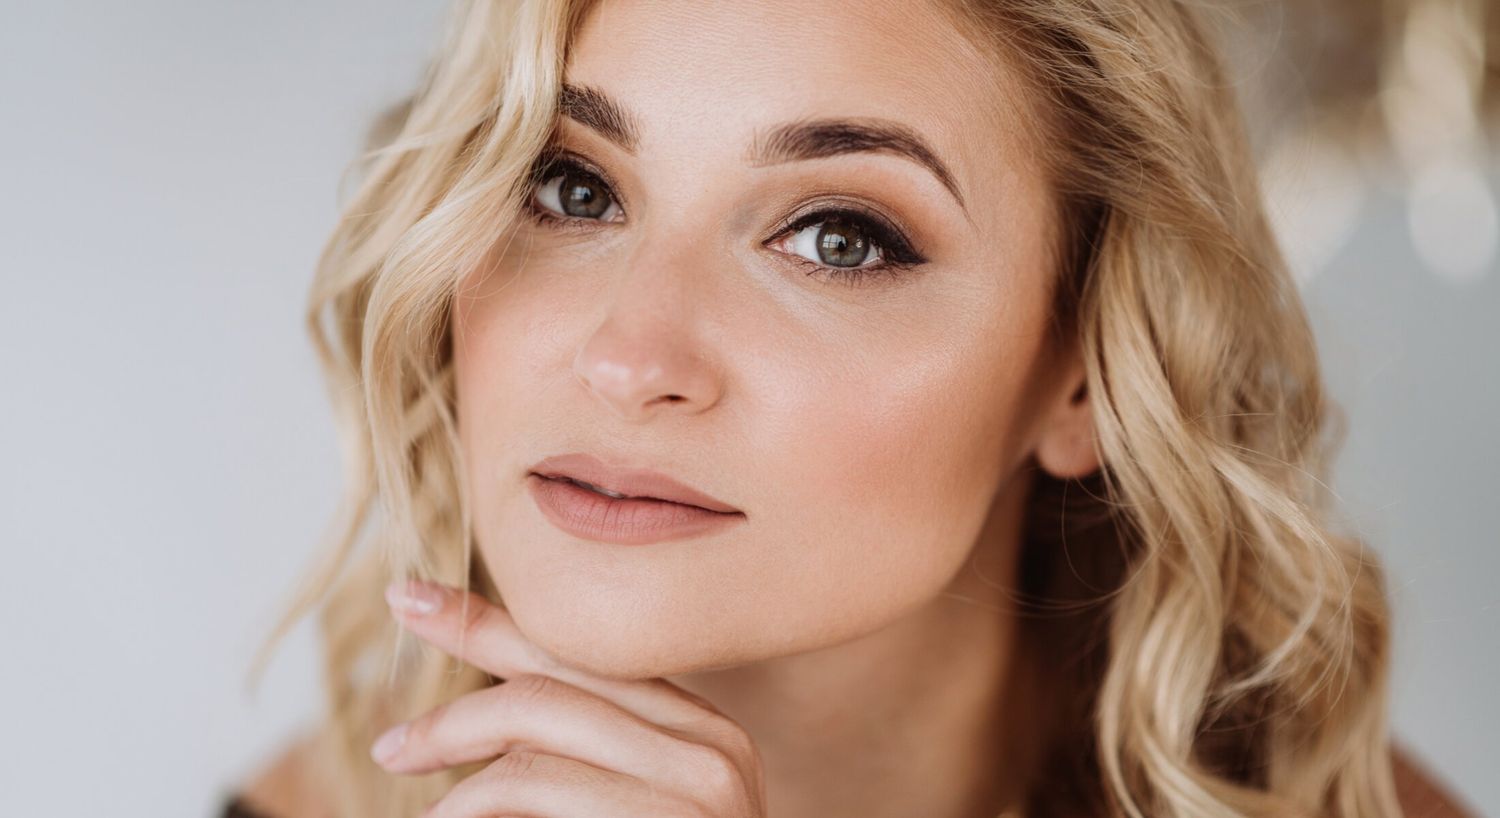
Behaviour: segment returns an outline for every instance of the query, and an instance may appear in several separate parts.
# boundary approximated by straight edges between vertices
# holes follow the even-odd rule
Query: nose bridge
[[[583,385],[621,417],[640,421],[659,412],[663,406],[675,406],[686,412],[700,412],[717,402],[721,387],[716,358],[706,346],[704,319],[713,287],[699,249],[693,241],[644,240],[622,260],[624,266],[608,275],[609,281],[600,292],[602,307],[597,322],[581,343],[574,361],[575,374]]]

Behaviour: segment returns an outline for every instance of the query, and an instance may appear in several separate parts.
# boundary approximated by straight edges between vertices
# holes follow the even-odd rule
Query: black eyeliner
[[[846,223],[857,227],[885,251],[885,263],[898,266],[913,266],[926,263],[927,259],[913,247],[902,231],[880,216],[860,208],[838,206],[821,208],[789,218],[777,231],[776,237],[817,224],[830,221]]]
[[[530,176],[530,182],[532,189],[555,174],[560,169],[572,170],[594,178],[601,182],[608,191],[611,198],[620,206],[621,210],[625,210],[626,201],[617,191],[617,186],[611,175],[600,166],[583,156],[567,149],[556,147],[549,147],[541,152],[532,165]]]
[[[623,212],[625,208],[623,200],[615,191],[615,185],[604,170],[578,154],[560,148],[547,148],[541,152],[533,163],[529,175],[525,207],[534,222],[547,225],[553,229],[568,230],[596,230],[598,225],[607,223],[600,220],[575,217],[559,214],[537,204],[535,200],[537,187],[561,171],[570,171],[593,178],[605,188],[610,198]]]
[[[927,263],[928,259],[914,247],[903,231],[887,218],[866,207],[849,204],[826,204],[789,216],[781,221],[766,244],[787,234],[824,222],[837,222],[855,227],[883,251],[880,264],[843,267],[823,264],[793,255],[791,260],[808,269],[809,273],[864,284]],[[560,230],[593,230],[605,223],[595,219],[579,218],[558,214],[536,204],[535,193],[537,187],[561,171],[569,171],[593,178],[600,183],[623,212],[624,204],[607,172],[585,157],[564,148],[549,146],[538,155],[531,168],[527,209],[534,221]]]

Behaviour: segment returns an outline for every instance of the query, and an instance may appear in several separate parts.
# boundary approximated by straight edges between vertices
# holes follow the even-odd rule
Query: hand
[[[505,681],[464,695],[388,731],[372,747],[372,757],[388,771],[406,774],[425,773],[460,764],[500,757],[461,782],[423,813],[424,818],[472,818],[519,815],[541,818],[672,818],[765,818],[765,798],[761,759],[746,731],[705,700],[664,679],[618,680],[595,676],[558,663],[520,633],[508,612],[474,593],[411,580],[393,584],[386,593],[394,613],[412,634]]]

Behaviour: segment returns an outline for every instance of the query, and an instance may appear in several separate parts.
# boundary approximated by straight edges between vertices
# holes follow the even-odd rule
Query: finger
[[[462,781],[423,813],[423,818],[489,818],[500,815],[522,815],[540,818],[620,818],[648,815],[659,816],[692,814],[693,804],[628,775],[595,767],[573,759],[527,751],[510,752]]]
[[[521,634],[509,612],[473,592],[415,580],[393,583],[387,590],[387,601],[406,629],[442,650],[499,678],[525,674],[549,675],[609,699],[645,719],[673,729],[688,730],[706,729],[708,735],[717,734],[728,719],[708,701],[664,679],[625,680],[604,678],[560,663]]]
[[[718,750],[688,740],[640,718],[603,697],[548,676],[528,674],[462,696],[392,730],[372,747],[372,757],[388,771],[408,774],[423,773],[523,750],[570,758],[590,765],[652,781],[671,790],[690,791],[703,770],[711,769],[722,754]]]

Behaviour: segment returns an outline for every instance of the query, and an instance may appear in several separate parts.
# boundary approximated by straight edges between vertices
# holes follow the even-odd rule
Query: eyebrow
[[[638,149],[640,128],[637,120],[621,106],[602,92],[591,87],[564,83],[559,94],[558,112],[598,132],[632,154]]]
[[[757,166],[823,158],[851,153],[874,152],[890,153],[913,160],[930,170],[966,211],[964,198],[953,173],[926,141],[915,131],[900,123],[878,118],[828,118],[797,121],[781,125],[756,136],[747,155],[747,162]],[[607,95],[595,88],[564,83],[559,93],[558,108],[560,113],[596,131],[628,152],[635,153],[639,146],[641,129],[637,118]]]
[[[870,118],[854,119],[823,119],[798,121],[779,126],[755,140],[749,155],[751,164],[761,165],[822,158],[849,153],[872,152],[892,153],[915,161],[931,171],[965,210],[964,199],[953,174],[932,148],[916,132],[901,124],[889,120]]]

